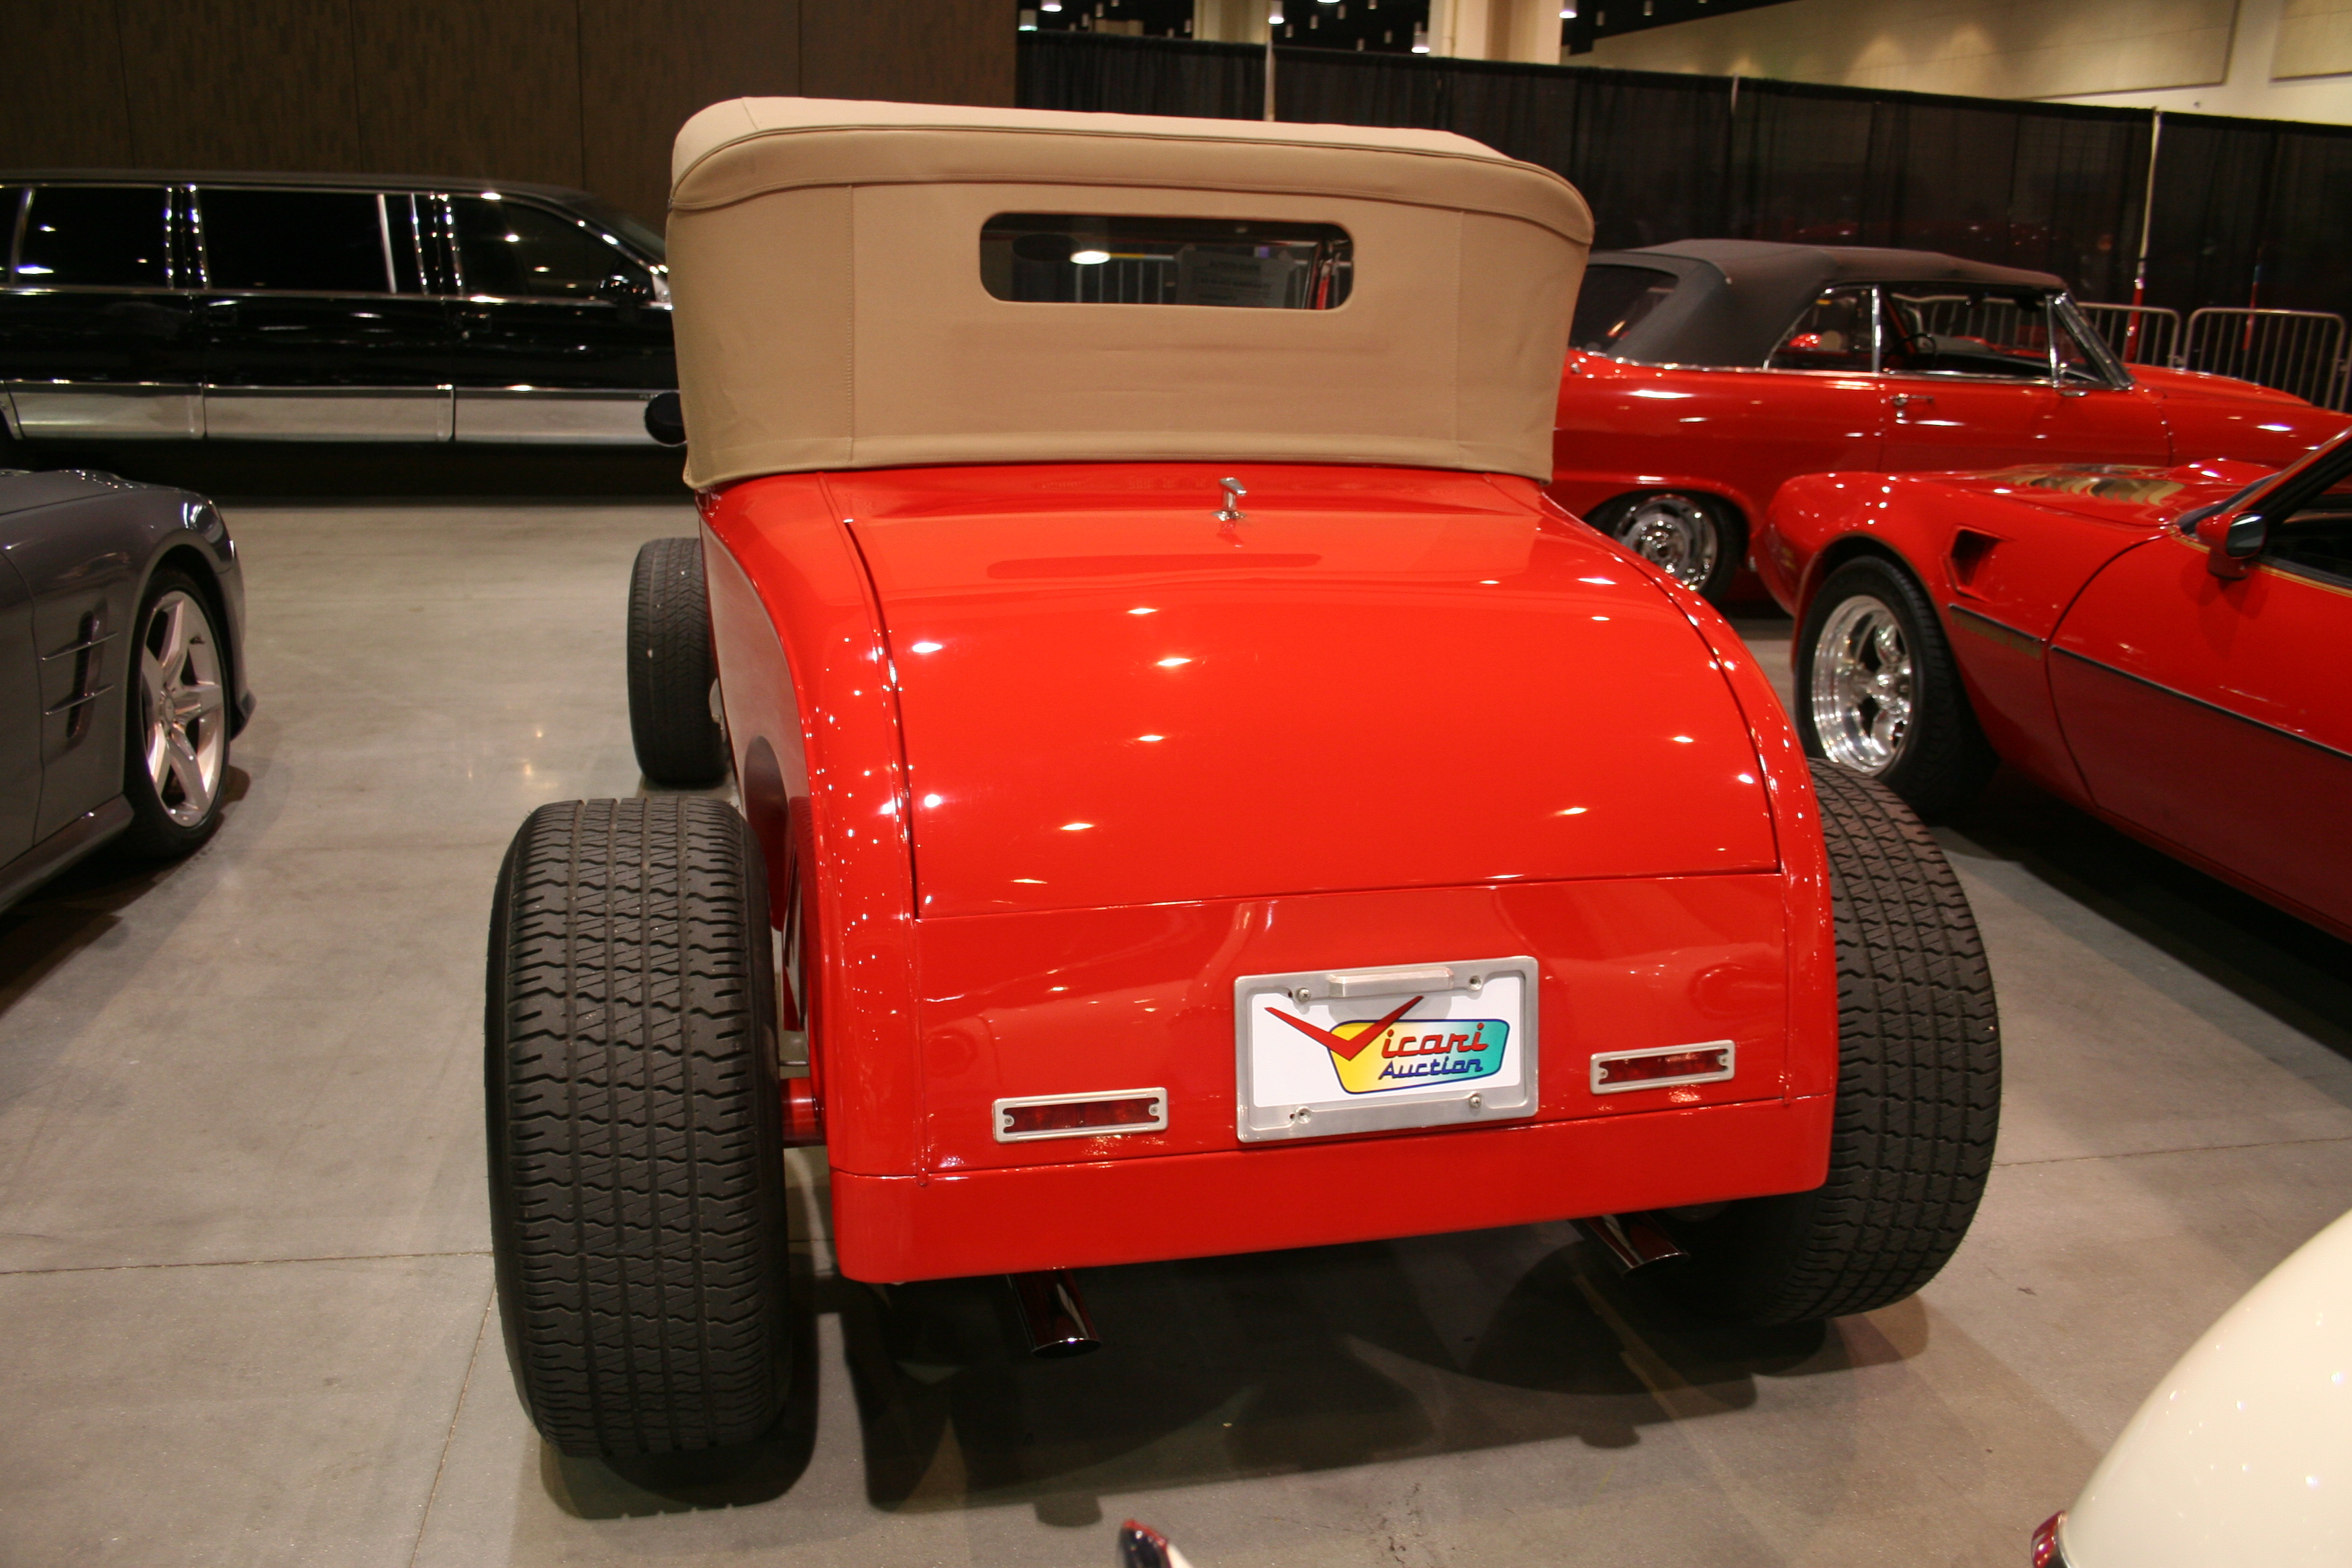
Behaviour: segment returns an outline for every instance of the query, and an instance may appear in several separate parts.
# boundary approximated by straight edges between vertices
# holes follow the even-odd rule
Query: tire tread
[[[531,814],[509,851],[493,921],[486,1034],[494,1247],[510,1359],[525,1405],[545,1437],[566,1454],[627,1456],[711,1447],[754,1438],[771,1423],[782,1398],[784,1300],[782,1141],[772,1040],[763,1027],[757,960],[767,936],[748,833],[731,806],[702,797],[668,797],[551,805]]]

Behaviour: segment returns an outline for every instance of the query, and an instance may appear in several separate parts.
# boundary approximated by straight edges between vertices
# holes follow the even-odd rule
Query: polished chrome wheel
[[[1913,721],[1915,671],[1912,654],[1895,612],[1881,599],[1859,594],[1839,602],[1821,624],[1811,652],[1809,700],[1811,719],[1825,757],[1865,776],[1883,773],[1900,756]]]
[[[1653,563],[1694,591],[1703,591],[1715,573],[1722,548],[1717,519],[1702,502],[1682,495],[1662,494],[1644,497],[1633,503],[1616,530],[1616,537],[1633,552]]]
[[[205,820],[217,795],[226,753],[226,699],[222,682],[223,662],[209,616],[201,603],[185,591],[174,589],[159,598],[151,610],[141,637],[142,758],[163,813],[178,827],[194,827]]]

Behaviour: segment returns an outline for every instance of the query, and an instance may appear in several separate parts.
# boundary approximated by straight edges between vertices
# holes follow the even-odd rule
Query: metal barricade
[[[1178,261],[1174,256],[1119,254],[1076,268],[1076,299],[1080,302],[1169,303],[1175,300],[1178,279]]]
[[[2206,308],[2196,310],[2188,318],[2183,350],[2174,363],[2180,368],[2232,376],[2297,395],[2322,406],[2342,408],[2346,401],[2346,322],[2341,316],[2327,312],[2245,308]]]
[[[2170,308],[2075,301],[2076,308],[2117,358],[2127,363],[2172,365],[2180,351],[2183,322],[2179,311]]]

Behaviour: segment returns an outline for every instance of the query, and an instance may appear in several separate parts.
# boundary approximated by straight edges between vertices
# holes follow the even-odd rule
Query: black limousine
[[[647,444],[644,405],[677,384],[663,243],[659,235],[584,193],[541,186],[428,178],[37,170],[0,174],[0,236],[7,268],[0,285],[0,416],[10,436],[31,442],[86,438]]]

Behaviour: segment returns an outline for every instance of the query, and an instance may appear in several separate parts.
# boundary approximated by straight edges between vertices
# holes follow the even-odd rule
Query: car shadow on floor
[[[1906,1360],[1926,1347],[1927,1315],[1916,1302],[1832,1326],[1740,1331],[1697,1319],[1644,1279],[1621,1278],[1567,1226],[1553,1225],[1362,1245],[1087,1270],[1082,1277],[1104,1348],[1080,1359],[1042,1362],[1028,1355],[1010,1289],[997,1278],[874,1288],[835,1278],[802,1278],[808,1321],[798,1336],[796,1367],[814,1368],[817,1317],[836,1314],[861,1426],[867,1500],[887,1511],[926,1511],[1029,1503],[1046,1524],[1089,1526],[1101,1519],[1098,1495],[1321,1470],[1570,1438],[1601,1450],[1634,1446],[1643,1428],[1746,1409],[1757,1403],[1759,1380],[1802,1377]],[[765,1441],[723,1456],[614,1462],[545,1458],[541,1478],[559,1507],[591,1519],[749,1504],[778,1497],[800,1478],[814,1444],[814,1375],[795,1377],[793,1406]]]
[[[104,940],[124,924],[125,912],[148,894],[212,852],[218,835],[188,859],[161,862],[131,856],[117,844],[105,845],[0,912],[0,1013],[4,1013],[78,953]],[[251,776],[232,763],[222,775],[223,831],[227,831],[251,787]]]
[[[2045,883],[2212,982],[2347,1059],[2352,1059],[2352,945],[2111,827],[2003,768],[1982,795],[1942,825],[1989,855],[2015,862]],[[2239,808],[2218,801],[2216,809]]]

